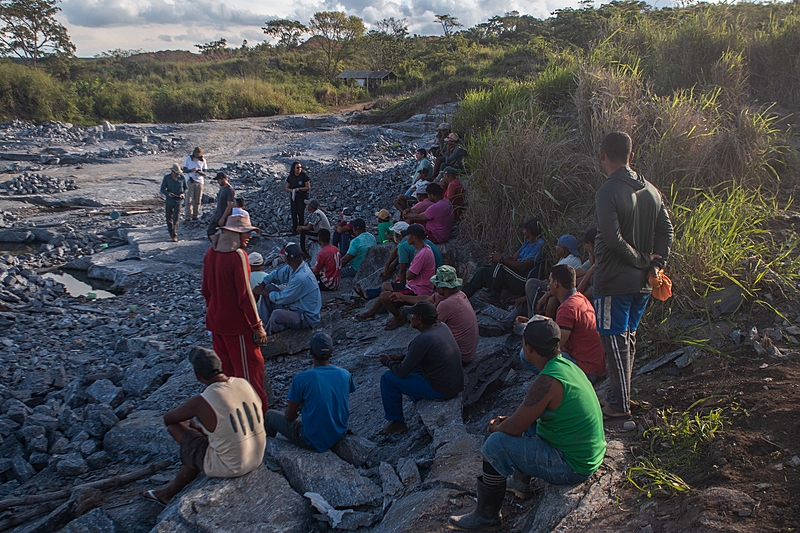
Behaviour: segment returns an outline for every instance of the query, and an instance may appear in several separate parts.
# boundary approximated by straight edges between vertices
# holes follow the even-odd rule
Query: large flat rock
[[[463,424],[461,394],[449,400],[422,400],[417,403],[417,410],[426,428],[433,438],[435,451],[447,443],[455,440],[466,434],[466,426]]]
[[[162,411],[145,410],[136,412],[119,422],[105,434],[103,441],[103,449],[117,459],[140,463],[167,458],[178,460],[179,452],[179,446],[169,434],[163,422],[163,415]]]
[[[302,497],[292,490],[288,483],[281,475],[271,471],[263,465],[243,477],[228,479],[213,479],[202,476],[174,499],[159,516],[159,521],[150,533],[193,533],[204,532],[227,533],[251,533],[256,532],[295,533],[313,530],[310,506]]]
[[[455,490],[443,488],[436,488],[413,493],[393,503],[391,507],[380,524],[373,529],[373,533],[426,533],[447,531],[447,519],[452,514],[462,514],[472,511],[470,506],[474,506],[474,500],[462,494]],[[461,507],[456,506],[461,503]]]
[[[483,436],[466,433],[438,448],[433,463],[423,486],[428,487],[439,485],[469,491],[475,490],[476,478],[480,473],[482,468],[482,457],[480,451],[485,440]]]
[[[277,460],[290,484],[300,495],[309,492],[319,493],[331,506],[338,508],[351,508],[369,504],[379,504],[382,499],[382,491],[375,483],[360,474],[357,469],[330,451],[321,454],[313,451],[302,449],[283,440],[269,438],[267,444],[267,452]]]

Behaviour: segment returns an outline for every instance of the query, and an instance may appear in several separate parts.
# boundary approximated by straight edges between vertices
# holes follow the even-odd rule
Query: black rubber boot
[[[473,512],[465,515],[448,517],[448,525],[451,529],[467,531],[499,531],[502,527],[502,521],[500,513],[505,493],[506,483],[491,486],[484,483],[483,476],[478,476],[477,481],[477,507]]]
[[[507,485],[507,491],[511,492],[521,499],[529,499],[533,494],[533,490],[531,486],[531,476],[523,473],[516,469],[515,469],[511,480]]]

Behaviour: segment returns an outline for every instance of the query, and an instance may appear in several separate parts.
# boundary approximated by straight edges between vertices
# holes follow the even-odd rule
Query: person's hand
[[[385,268],[381,271],[380,276],[380,277],[383,281],[384,280],[388,279],[391,275],[391,273]]]
[[[544,311],[549,300],[551,296],[552,295],[548,292],[547,291],[537,303],[536,307],[537,311]]]
[[[262,325],[259,324],[258,328],[254,330],[254,340],[258,345],[262,345],[266,344],[267,338],[267,334]]]
[[[509,417],[506,416],[499,416],[491,420],[487,429],[490,434],[498,430],[499,426]]]
[[[662,256],[658,254],[649,254],[650,259],[651,263],[656,260],[662,258]]]
[[[502,258],[502,254],[498,252],[494,252],[489,255],[489,261],[493,263],[498,263],[500,262]]]
[[[521,316],[517,316],[515,320],[514,325],[515,326],[522,324],[527,324],[529,318],[524,316],[519,315]]]
[[[183,194],[180,194],[178,198],[183,199],[185,196],[185,194],[181,193]]]
[[[380,354],[379,358],[380,360],[381,365],[386,366],[388,362],[390,359],[389,355],[385,354]]]
[[[405,295],[404,295],[397,293],[392,293],[390,296],[390,301],[395,302],[405,302]]]

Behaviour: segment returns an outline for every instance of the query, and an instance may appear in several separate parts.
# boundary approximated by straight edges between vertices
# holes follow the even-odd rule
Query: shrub
[[[0,117],[8,119],[20,119],[40,122],[50,120],[63,120],[67,121],[81,118],[76,106],[73,101],[74,94],[63,84],[42,71],[9,62],[1,62],[0,67]]]

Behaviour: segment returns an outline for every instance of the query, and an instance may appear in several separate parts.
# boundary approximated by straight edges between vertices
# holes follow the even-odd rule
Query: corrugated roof
[[[367,71],[349,70],[345,70],[337,77],[340,79],[383,79],[393,75],[393,73],[388,71]]]

